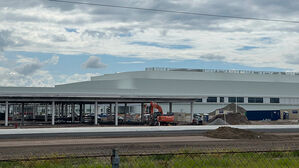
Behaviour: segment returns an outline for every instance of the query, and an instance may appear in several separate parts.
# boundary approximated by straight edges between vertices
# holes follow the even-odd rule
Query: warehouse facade
[[[281,113],[292,113],[292,117],[296,118],[298,113],[299,105],[299,73],[289,72],[270,72],[225,70],[185,69],[157,68],[146,68],[146,71],[125,72],[92,77],[90,81],[86,81],[60,85],[53,87],[0,87],[0,99],[1,105],[0,116],[6,125],[15,121],[20,121],[23,125],[27,120],[34,121],[38,118],[50,123],[54,124],[61,121],[76,122],[83,122],[83,118],[87,115],[94,116],[94,123],[98,125],[98,115],[109,116],[111,120],[117,125],[119,120],[119,114],[125,114],[121,119],[129,122],[134,114],[139,122],[144,121],[144,104],[154,101],[160,104],[165,112],[178,112],[191,114],[191,121],[194,113],[207,113],[223,107],[228,104],[235,103],[249,111],[262,111],[281,110]]]

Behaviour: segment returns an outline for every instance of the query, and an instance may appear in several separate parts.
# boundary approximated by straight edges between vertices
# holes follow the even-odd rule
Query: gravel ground
[[[112,149],[115,148],[119,150],[120,154],[160,153],[177,152],[184,150],[193,151],[212,151],[235,150],[242,151],[271,150],[287,150],[294,149],[299,150],[299,139],[298,135],[282,135],[276,134],[276,136],[281,136],[281,138],[274,140],[253,140],[245,139],[237,140],[235,139],[229,140],[210,138],[196,135],[196,136],[188,135],[190,136],[168,137],[141,137],[119,138],[84,138],[74,139],[70,138],[42,139],[36,139],[0,140],[0,157],[2,160],[7,159],[14,159],[38,157],[60,156],[61,155],[65,156],[84,155],[99,155],[110,154]]]

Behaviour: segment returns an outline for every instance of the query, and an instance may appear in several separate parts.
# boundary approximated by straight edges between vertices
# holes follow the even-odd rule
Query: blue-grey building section
[[[131,107],[135,103],[140,103],[134,108],[139,114],[142,103],[148,103],[151,101],[155,101],[162,105],[163,110],[167,112],[169,108],[169,103],[172,102],[172,112],[184,112],[189,113],[191,110],[190,105],[191,101],[195,113],[207,113],[222,108],[238,99],[237,105],[242,107],[248,111],[258,111],[288,109],[299,109],[299,73],[293,72],[261,72],[253,71],[219,70],[187,69],[154,68],[149,68],[144,71],[126,72],[96,76],[87,81],[58,85],[51,87],[0,87],[0,103],[7,101],[14,102],[27,101],[42,101],[46,102],[58,101],[66,101],[73,102],[78,101],[91,103],[97,101],[100,103],[130,103]]]
[[[270,120],[274,121],[279,119],[281,118],[280,115],[280,110],[255,110],[251,111],[247,111],[246,113],[246,117],[247,115],[248,120],[256,121],[261,120]]]

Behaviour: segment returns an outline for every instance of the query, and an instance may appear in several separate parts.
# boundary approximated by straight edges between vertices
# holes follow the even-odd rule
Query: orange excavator
[[[154,102],[150,102],[150,104],[149,109],[145,103],[145,108],[143,108],[147,111],[145,112],[146,114],[148,110],[150,115],[149,117],[148,120],[149,125],[166,125],[174,123],[174,118],[173,114],[163,114],[163,110],[162,110],[161,106]]]

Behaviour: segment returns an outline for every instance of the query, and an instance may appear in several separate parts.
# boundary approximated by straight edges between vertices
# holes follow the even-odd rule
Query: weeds
[[[148,155],[120,156],[120,168],[153,168],[151,167],[159,168],[178,168],[182,167],[189,168],[203,167],[208,168],[264,168],[299,167],[299,154],[298,150],[293,152],[264,152],[256,153],[252,152],[244,153],[229,153],[231,152],[225,153],[226,152],[205,154],[201,153],[196,154],[187,152],[182,154],[171,154]],[[110,158],[106,157],[100,157],[98,158],[90,158],[68,159],[60,159],[29,161],[7,162],[0,162],[0,167],[3,168],[11,168],[9,167],[18,168],[72,168],[70,167],[83,168],[111,168]]]

